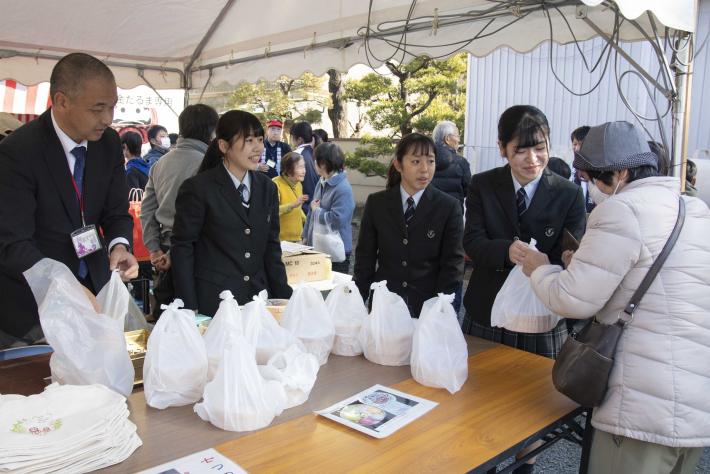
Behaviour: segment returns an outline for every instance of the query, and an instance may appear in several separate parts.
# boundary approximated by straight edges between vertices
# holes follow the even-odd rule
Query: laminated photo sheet
[[[385,438],[409,423],[422,416],[438,405],[438,403],[401,392],[378,384],[371,387],[353,396],[315,413],[376,438]]]
[[[207,449],[160,465],[147,470],[141,471],[137,474],[242,474],[246,474],[246,471],[229,459],[214,449]]]

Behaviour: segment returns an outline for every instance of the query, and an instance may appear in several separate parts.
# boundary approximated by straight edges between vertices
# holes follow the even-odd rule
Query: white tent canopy
[[[597,36],[600,31],[613,37],[617,9],[626,19],[637,19],[640,26],[652,36],[654,24],[662,37],[664,27],[691,32],[695,30],[697,0],[617,0],[613,2],[598,0],[560,0],[507,2],[483,0],[291,0],[269,3],[251,0],[151,1],[124,0],[120,2],[76,0],[26,0],[4,9],[0,19],[0,79],[13,79],[28,85],[48,80],[52,68],[58,58],[71,51],[86,51],[104,60],[113,68],[119,87],[127,88],[146,83],[156,88],[200,88],[209,83],[254,81],[260,78],[271,79],[283,74],[295,77],[307,70],[320,75],[330,68],[345,71],[354,64],[363,63],[378,66],[388,58],[407,61],[415,55],[445,56],[461,49],[480,57],[504,45],[522,52],[531,50],[554,34],[554,41],[565,43]],[[629,21],[622,21],[619,30],[618,40],[643,39],[641,31]],[[370,35],[367,42],[364,36],[368,23]],[[401,34],[407,17],[407,35]]]

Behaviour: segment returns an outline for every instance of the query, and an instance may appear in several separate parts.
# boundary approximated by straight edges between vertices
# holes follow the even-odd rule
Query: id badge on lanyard
[[[79,202],[81,215],[82,227],[72,232],[70,235],[77,257],[81,259],[102,249],[102,245],[95,225],[86,225],[84,215],[84,202],[74,177],[72,175],[72,182]]]

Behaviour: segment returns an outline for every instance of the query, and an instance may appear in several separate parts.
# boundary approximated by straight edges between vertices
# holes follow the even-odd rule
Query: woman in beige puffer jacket
[[[710,210],[698,198],[684,197],[686,208],[685,223],[673,250],[640,303],[618,344],[605,400],[593,413],[592,424],[596,429],[589,472],[693,472],[704,446],[710,446]],[[605,173],[608,184],[592,179],[590,185],[611,196],[599,204],[590,216],[586,233],[566,269],[546,263],[544,254],[529,252],[526,258],[525,270],[537,295],[552,311],[565,317],[583,319],[596,315],[600,322],[608,324],[615,322],[664,246],[675,224],[678,213],[680,182],[675,178],[654,176],[633,180],[633,169],[643,153],[626,162],[613,152],[613,136],[617,131],[625,141],[635,131],[629,123],[615,122],[623,125],[620,131],[607,128],[590,134],[575,159],[575,166],[592,177]]]

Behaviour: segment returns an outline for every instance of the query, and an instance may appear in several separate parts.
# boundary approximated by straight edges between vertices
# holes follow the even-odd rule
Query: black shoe
[[[530,464],[526,463],[516,468],[512,471],[512,474],[531,474],[533,473],[535,464]]]

